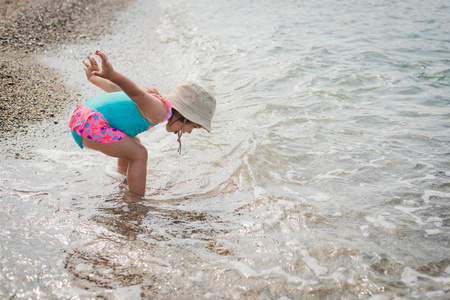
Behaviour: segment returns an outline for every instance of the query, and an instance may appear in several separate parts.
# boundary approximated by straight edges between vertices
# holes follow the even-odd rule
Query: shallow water
[[[82,298],[133,299],[137,298],[280,299],[446,299],[450,294],[449,217],[450,182],[449,145],[450,6],[444,1],[328,1],[317,3],[313,1],[151,1],[138,0],[121,18],[113,36],[107,36],[93,44],[64,46],[40,58],[63,75],[75,92],[58,124],[50,123],[30,127],[27,133],[2,143],[0,175],[0,296],[4,298]],[[99,92],[86,82],[80,60],[98,48],[108,53],[115,67],[142,85],[155,85],[165,94],[186,78],[202,81],[216,92],[218,103],[212,134],[197,132],[183,137],[183,156],[178,156],[176,139],[161,126],[140,136],[150,153],[146,201],[130,204],[124,183],[105,174],[115,161],[92,151],[78,149],[65,126],[75,105]]]

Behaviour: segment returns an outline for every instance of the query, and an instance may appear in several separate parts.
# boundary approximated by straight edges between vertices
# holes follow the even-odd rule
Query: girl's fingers
[[[96,60],[95,59],[95,58],[88,56],[88,58],[91,64],[96,66],[97,64]]]
[[[94,53],[97,55],[101,58],[103,59],[104,54],[98,50]]]
[[[102,58],[102,63],[107,63],[108,61],[108,60],[107,56],[103,53],[101,51],[97,50],[96,53],[96,55],[100,56],[101,60]]]

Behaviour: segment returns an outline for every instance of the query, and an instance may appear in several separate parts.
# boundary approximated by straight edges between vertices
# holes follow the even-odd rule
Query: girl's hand
[[[84,69],[88,80],[91,81],[93,74],[91,74],[95,71],[100,71],[100,69],[96,61],[93,57],[89,56],[87,56],[89,63],[88,63],[83,60],[83,65],[84,63],[85,67]]]
[[[94,75],[99,76],[103,78],[111,80],[115,73],[114,69],[108,58],[105,54],[98,50],[94,53],[97,55],[101,58],[102,61],[101,70],[97,70],[92,72],[91,74]]]

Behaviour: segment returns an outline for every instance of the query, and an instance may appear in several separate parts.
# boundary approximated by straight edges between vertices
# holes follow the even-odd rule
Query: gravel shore
[[[0,126],[0,138],[6,139],[14,135],[18,132],[26,129],[26,125],[44,120],[54,120],[61,108],[66,107],[70,98],[71,93],[54,71],[38,63],[35,57],[37,53],[41,53],[63,44],[84,43],[91,41],[101,35],[108,33],[118,13],[134,0],[0,0]]]

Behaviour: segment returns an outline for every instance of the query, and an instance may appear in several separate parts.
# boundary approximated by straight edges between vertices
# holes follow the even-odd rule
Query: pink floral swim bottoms
[[[117,142],[124,138],[126,134],[110,126],[109,125],[106,119],[100,112],[85,105],[81,104],[74,112],[69,123],[69,127],[81,136],[88,139],[98,143],[112,143]]]

